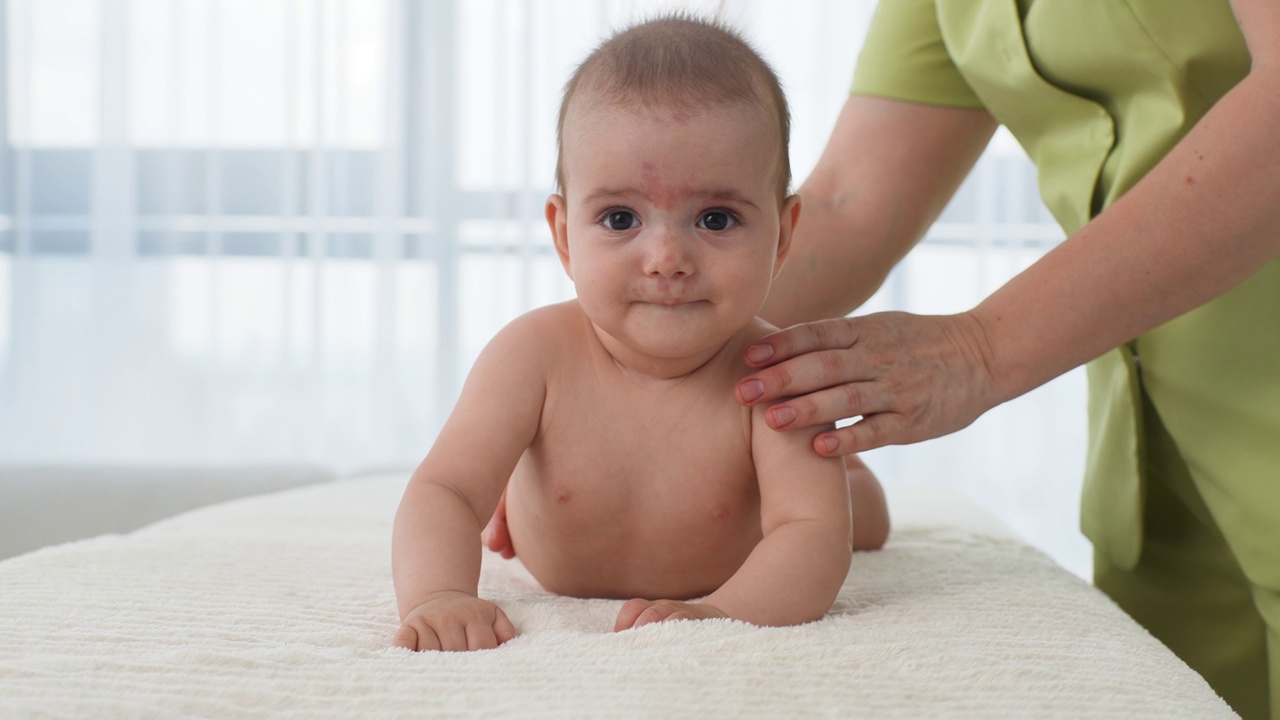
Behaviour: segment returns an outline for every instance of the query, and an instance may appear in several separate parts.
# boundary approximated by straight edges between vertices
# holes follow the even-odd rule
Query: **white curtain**
[[[416,463],[432,442],[476,353],[501,325],[525,309],[572,296],[540,217],[554,167],[554,122],[561,86],[573,66],[609,29],[654,12],[681,7],[720,14],[743,29],[779,71],[793,106],[795,176],[802,179],[814,164],[844,97],[872,0],[669,2],[552,0],[5,0],[0,21],[3,146],[0,156],[0,462],[313,462],[345,470]],[[1083,383],[1079,371],[992,412],[961,433],[929,443],[868,453],[867,460],[887,482],[935,483],[962,490],[1078,573],[1088,568],[1087,546],[1074,528],[1083,450]],[[950,312],[968,308],[1062,238],[1036,196],[1033,173],[1015,143],[1001,133],[937,226],[864,310]]]

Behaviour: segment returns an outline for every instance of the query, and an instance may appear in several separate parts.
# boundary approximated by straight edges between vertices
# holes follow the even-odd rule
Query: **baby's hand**
[[[407,615],[393,639],[394,645],[412,650],[430,650],[461,651],[493,648],[516,636],[514,627],[503,611],[497,605],[462,592],[444,591],[434,594]]]
[[[671,600],[631,599],[622,606],[615,623],[615,632],[652,623],[674,620],[722,618],[728,617],[726,613],[711,605],[704,603],[689,603]]]

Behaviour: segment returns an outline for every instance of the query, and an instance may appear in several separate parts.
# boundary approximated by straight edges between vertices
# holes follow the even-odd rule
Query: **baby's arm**
[[[764,424],[762,408],[755,408],[752,417],[752,448],[761,496],[761,519],[764,536],[738,571],[718,589],[696,604],[671,601],[632,600],[623,605],[614,628],[619,630],[667,619],[728,617],[768,626],[794,625],[818,619],[830,609],[848,572],[851,556],[851,526],[849,488],[842,459],[819,457],[810,447],[814,436],[830,428],[822,427],[807,431],[776,432]]]
[[[515,636],[514,628],[499,607],[476,597],[481,561],[480,532],[522,454],[536,434],[545,395],[543,365],[546,337],[539,323],[527,314],[508,325],[491,341],[475,363],[457,403],[431,449],[409,481],[394,522],[392,559],[393,576],[402,624],[393,643],[412,649],[467,650],[493,647]]]

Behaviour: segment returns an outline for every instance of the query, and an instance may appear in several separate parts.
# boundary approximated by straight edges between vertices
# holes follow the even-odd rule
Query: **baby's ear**
[[[545,208],[545,216],[553,237],[554,246],[563,268],[570,279],[573,280],[567,237],[567,206],[564,196],[557,194],[553,194],[548,197]]]
[[[801,213],[801,200],[799,194],[793,194],[786,198],[780,211],[777,250],[774,271],[774,277],[776,278],[782,267],[790,251],[793,234]]]

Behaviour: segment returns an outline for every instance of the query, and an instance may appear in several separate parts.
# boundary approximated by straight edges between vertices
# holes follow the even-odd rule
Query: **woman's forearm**
[[[1221,99],[1203,119],[1150,173],[1115,204],[971,311],[984,330],[990,368],[1000,400],[1015,397],[1228,291],[1280,254],[1280,147],[1276,140],[1273,118],[1280,116],[1280,76],[1273,70],[1256,70]]]

